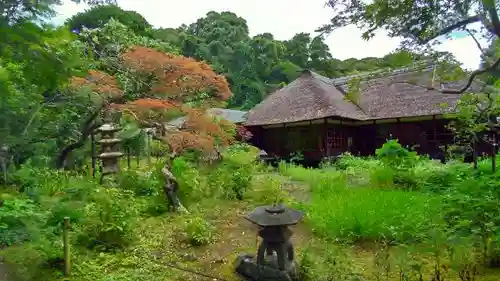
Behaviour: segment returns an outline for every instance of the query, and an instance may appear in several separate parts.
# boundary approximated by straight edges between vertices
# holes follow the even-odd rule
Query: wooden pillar
[[[323,151],[324,157],[329,157],[330,155],[330,153],[328,143],[328,125],[327,118],[324,118],[323,127],[323,133],[324,149],[324,153]]]
[[[496,133],[495,131],[492,135],[492,141],[493,139],[492,148],[492,173],[495,173],[496,171],[496,151],[497,147],[496,138]]]
[[[96,168],[96,149],[95,136],[95,132],[92,132],[90,136],[91,138],[91,167],[92,173],[91,171],[92,177],[93,178],[95,178]]]

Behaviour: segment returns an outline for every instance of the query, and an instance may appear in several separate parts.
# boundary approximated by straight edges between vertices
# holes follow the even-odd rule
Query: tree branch
[[[468,33],[472,38],[475,42],[478,48],[483,55],[487,54],[486,53],[477,39],[472,32],[468,29],[465,30],[468,32]]]
[[[484,9],[488,12],[491,22],[492,28],[489,30],[491,31],[498,37],[500,37],[500,21],[496,8],[496,1],[486,0],[482,0],[482,4]]]
[[[394,82],[390,84],[408,84],[424,88],[428,90],[432,90],[440,92],[444,94],[461,94],[468,90],[471,86],[475,78],[480,75],[494,70],[498,68],[500,65],[500,57],[496,59],[496,60],[493,64],[488,67],[481,69],[476,70],[471,73],[467,81],[467,82],[462,88],[458,89],[439,89],[433,86],[434,85],[428,86],[419,84],[409,81],[404,81]]]
[[[463,20],[451,25],[444,28],[440,30],[428,38],[419,40],[422,45],[429,43],[429,42],[438,37],[441,36],[445,35],[455,30],[463,27],[469,24],[480,21],[481,19],[480,15],[476,15],[467,18]]]
[[[75,142],[70,144],[61,150],[59,154],[56,159],[56,168],[60,169],[65,167],[66,160],[70,153],[75,149],[82,147],[85,143],[90,134],[99,126],[93,122],[98,117],[100,112],[105,106],[105,104],[100,105],[95,111],[91,113],[85,121],[83,125],[82,125],[80,138]]]

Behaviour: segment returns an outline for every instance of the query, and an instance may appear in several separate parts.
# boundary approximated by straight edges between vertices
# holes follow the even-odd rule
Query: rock
[[[191,253],[186,253],[182,255],[182,257],[184,261],[193,262],[198,260],[198,258],[195,254]]]
[[[217,259],[212,262],[215,264],[224,264],[225,263],[225,259],[221,258]]]

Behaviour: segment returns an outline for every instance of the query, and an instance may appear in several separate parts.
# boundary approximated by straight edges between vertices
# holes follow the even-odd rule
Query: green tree
[[[5,0],[0,3],[0,26],[10,25],[28,20],[45,19],[49,18],[54,15],[54,7],[63,4],[63,0],[45,0],[35,1],[13,0]],[[90,5],[94,5],[110,3],[116,3],[116,0],[71,0],[72,2],[79,3],[85,3]]]
[[[89,63],[83,56],[83,47],[66,28],[50,29],[43,29],[39,28],[37,37],[44,45],[44,49],[40,50],[38,44],[26,46],[27,50],[32,50],[29,61],[24,61],[20,58],[14,59],[17,54],[5,48],[0,61],[0,65],[2,92],[0,104],[0,119],[3,125],[0,131],[0,144],[8,147],[12,159],[19,163],[29,158],[38,158],[49,155],[55,155],[59,146],[67,139],[73,137],[79,123],[77,120],[88,107],[89,100],[88,96],[68,94],[64,89],[69,78],[73,75],[79,75],[88,68]],[[44,159],[45,164],[50,159]]]
[[[299,33],[289,40],[285,41],[284,43],[286,47],[286,59],[293,63],[302,68],[307,68],[309,63],[310,55],[310,51],[309,47],[311,43],[311,37],[309,33]]]
[[[136,34],[139,35],[145,36],[149,35],[150,30],[152,27],[142,15],[134,11],[127,11],[122,9],[116,5],[101,5],[92,7],[84,12],[80,12],[67,20],[66,24],[70,30],[80,32],[83,27],[91,29],[102,27],[111,19],[113,19],[123,24]]]

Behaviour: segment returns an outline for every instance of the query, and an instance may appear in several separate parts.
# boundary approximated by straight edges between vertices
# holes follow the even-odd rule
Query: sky
[[[291,39],[295,33],[308,32],[314,35],[314,30],[323,25],[328,23],[333,15],[333,10],[325,5],[325,0],[213,0],[185,0],[179,1],[157,0],[118,0],[119,6],[126,10],[133,10],[143,15],[149,23],[156,27],[177,27],[183,24],[189,24],[204,16],[210,11],[230,11],[245,19],[249,27],[251,36],[267,32],[272,33],[276,39],[281,40]],[[328,45],[333,57],[342,60],[350,58],[381,57],[389,53],[399,46],[400,39],[388,37],[384,31],[378,32],[374,38],[368,41],[361,40],[361,31],[354,26],[348,26],[335,31],[327,37],[325,41]],[[461,62],[463,67],[474,70],[479,67],[480,57],[480,51],[471,37],[467,36],[456,36],[456,39],[445,39],[438,49],[442,51],[450,51]],[[76,4],[70,1],[65,1],[65,3],[57,9],[58,15],[53,19],[54,23],[59,24],[76,13],[84,11],[87,7],[81,4]],[[483,41],[483,47],[488,47]]]

